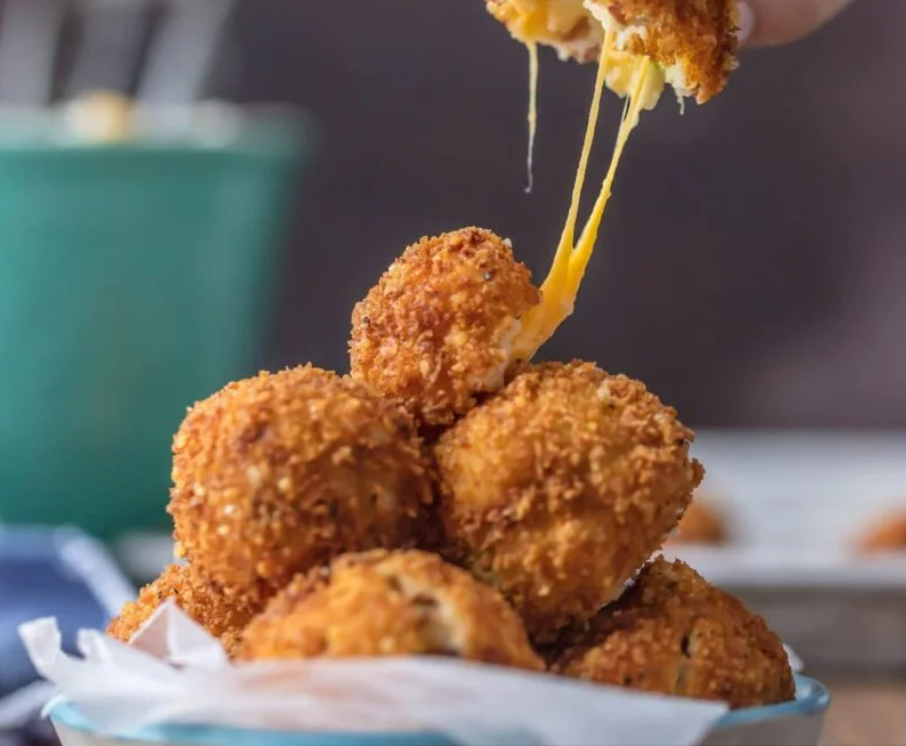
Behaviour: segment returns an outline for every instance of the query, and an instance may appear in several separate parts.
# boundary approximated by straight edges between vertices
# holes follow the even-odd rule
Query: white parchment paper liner
[[[231,665],[221,645],[172,604],[164,604],[127,647],[97,631],[82,631],[77,642],[82,658],[64,654],[55,619],[40,619],[20,626],[20,634],[39,673],[59,688],[59,697],[75,704],[101,733],[122,733],[152,724],[171,722],[283,730],[346,732],[377,731],[418,731],[440,733],[461,744],[573,744],[577,746],[691,746],[700,742],[727,709],[725,705],[651,695],[545,675],[442,658],[400,658],[288,661]]]

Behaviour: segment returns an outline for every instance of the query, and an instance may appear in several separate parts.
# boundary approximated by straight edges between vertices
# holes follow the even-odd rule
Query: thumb
[[[742,42],[749,46],[757,46],[783,44],[791,42],[806,36],[816,30],[850,4],[853,0],[747,0],[740,3],[740,37]]]

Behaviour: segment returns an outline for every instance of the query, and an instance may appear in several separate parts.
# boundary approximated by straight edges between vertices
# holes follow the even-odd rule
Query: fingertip
[[[745,45],[751,37],[754,29],[755,18],[753,9],[749,3],[744,1],[737,4],[737,22],[738,26],[737,31],[738,40],[740,45]]]
[[[739,3],[738,22],[740,43],[750,47],[770,46],[791,43],[811,34],[852,3],[852,0],[746,0]]]

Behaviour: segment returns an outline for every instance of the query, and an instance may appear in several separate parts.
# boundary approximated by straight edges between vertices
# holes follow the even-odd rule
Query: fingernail
[[[740,44],[744,44],[750,38],[754,28],[754,13],[748,2],[738,2],[738,29],[737,33]]]

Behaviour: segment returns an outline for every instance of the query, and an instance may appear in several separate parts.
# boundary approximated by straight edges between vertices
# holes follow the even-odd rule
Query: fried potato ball
[[[738,6],[735,0],[592,0],[585,3],[581,0],[486,0],[490,13],[507,27],[514,37],[523,42],[534,42],[554,47],[562,58],[573,58],[580,62],[590,62],[598,58],[606,29],[615,32],[616,64],[621,62],[619,52],[631,57],[648,56],[660,67],[666,80],[680,96],[694,96],[699,103],[705,103],[723,90],[737,65],[736,54],[738,47]],[[626,77],[614,74],[607,82],[621,96],[627,92],[614,84]]]
[[[658,549],[674,526],[704,474],[699,464],[688,456],[693,433],[679,422],[676,413],[638,382],[621,375],[610,375],[589,363],[535,365],[518,375],[505,389],[474,410],[441,437],[435,449],[440,481],[438,513],[446,534],[448,555],[502,592],[522,616],[534,640],[540,643],[555,637],[560,629],[574,622],[587,620],[619,593],[627,579]]]
[[[530,270],[515,260],[511,245],[486,229],[467,228],[432,238],[425,238],[406,249],[353,311],[350,351],[352,377],[369,383],[384,395],[401,400],[426,426],[448,425],[475,405],[477,396],[500,389],[511,362],[511,343],[520,326],[520,317],[541,300],[538,289],[532,284]]]
[[[553,662],[552,671],[598,683],[630,687],[658,693],[727,702],[732,709],[781,703],[792,699],[796,692],[789,661],[780,639],[769,629],[762,618],[748,611],[739,600],[711,585],[680,560],[671,563],[660,557],[643,569],[633,586],[616,602],[596,616],[581,642],[567,649]]]
[[[229,594],[237,593],[263,600],[284,586],[297,573],[315,567],[344,552],[410,544],[421,507],[432,499],[429,464],[410,417],[397,405],[380,397],[367,385],[306,365],[233,383],[191,409],[175,437],[170,512],[174,519],[176,540],[189,560]]]
[[[680,521],[676,530],[670,538],[667,543],[671,545],[686,545],[690,544],[707,545],[721,545],[726,543],[729,538],[725,517],[712,501],[695,496]]]
[[[868,527],[857,542],[857,549],[863,554],[883,554],[899,552],[906,552],[906,511],[899,513],[891,513]]]
[[[156,580],[142,588],[136,600],[125,605],[119,614],[108,624],[107,633],[120,641],[129,642],[134,635],[164,602],[171,599],[190,617],[214,636],[219,638],[228,652],[234,648],[241,632],[253,617],[261,610],[261,606],[244,597],[228,598],[212,584],[208,582],[191,566],[171,565]]]
[[[298,577],[268,605],[265,611],[248,626],[240,647],[240,657],[248,659],[425,655],[439,655],[541,671],[544,664],[532,649],[519,617],[495,591],[434,555],[419,551],[377,551],[341,556],[329,566]]]

